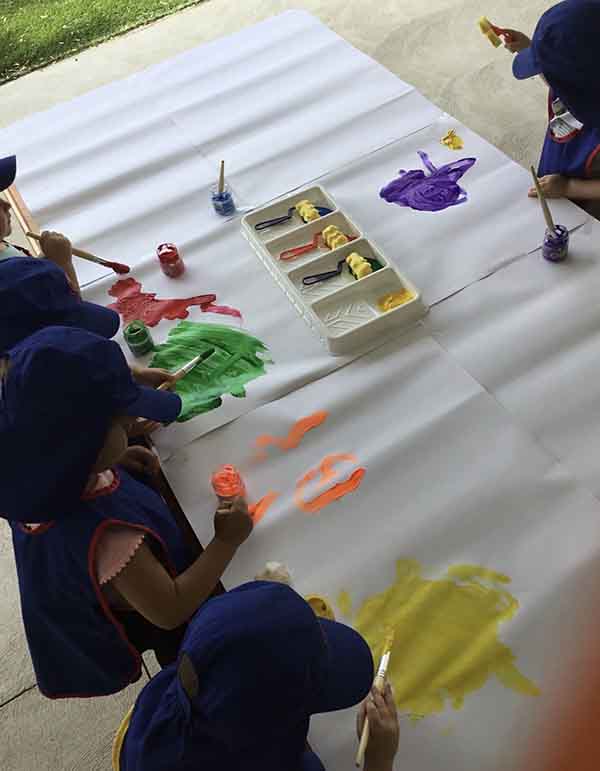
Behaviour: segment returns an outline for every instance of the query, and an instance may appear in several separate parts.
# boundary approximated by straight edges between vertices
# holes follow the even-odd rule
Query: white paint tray
[[[242,231],[269,272],[302,317],[319,337],[332,355],[346,355],[388,336],[392,329],[403,329],[412,325],[426,314],[427,310],[417,289],[395,266],[356,226],[337,206],[334,200],[319,186],[313,186],[254,211],[242,218]],[[354,240],[333,250],[323,245],[290,260],[279,259],[283,252],[309,243],[329,225],[334,225]],[[382,266],[361,279],[355,279],[345,263],[339,276],[307,286],[302,281],[309,276],[335,270],[344,259],[354,251],[373,264]],[[260,230],[255,229],[257,224],[287,215],[290,209],[303,200],[308,200],[316,206],[332,210],[306,224],[295,211],[289,220]],[[383,311],[378,302],[386,295],[403,291],[410,293],[410,297],[402,304],[390,310]]]

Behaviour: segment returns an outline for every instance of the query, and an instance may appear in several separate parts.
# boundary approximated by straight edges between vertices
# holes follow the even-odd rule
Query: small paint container
[[[543,244],[543,258],[552,262],[560,262],[565,260],[568,256],[569,242],[569,232],[566,227],[557,224],[553,232],[547,228]]]
[[[154,350],[154,343],[149,330],[142,321],[136,320],[126,326],[123,331],[124,339],[133,355],[139,357],[144,355]]]
[[[185,265],[179,254],[177,247],[171,243],[163,243],[157,247],[157,257],[159,261],[162,272],[167,276],[171,278],[176,278],[182,275],[185,271]]]
[[[216,213],[224,217],[232,216],[236,210],[235,203],[229,186],[225,183],[223,191],[219,192],[218,184],[211,185],[211,199],[213,207]]]
[[[246,497],[246,490],[244,482],[238,470],[233,465],[223,465],[212,474],[211,481],[213,489],[217,497],[221,499],[230,500],[239,496]]]

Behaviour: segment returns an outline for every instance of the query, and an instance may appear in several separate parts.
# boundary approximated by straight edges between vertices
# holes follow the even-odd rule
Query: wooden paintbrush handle
[[[550,210],[548,206],[547,201],[539,183],[539,180],[533,166],[531,166],[530,169],[536,190],[548,229],[552,232],[555,232],[555,227]]]

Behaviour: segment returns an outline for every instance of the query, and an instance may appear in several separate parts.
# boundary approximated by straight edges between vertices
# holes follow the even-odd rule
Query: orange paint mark
[[[366,472],[364,468],[360,467],[354,470],[348,478],[334,484],[312,500],[307,502],[304,498],[304,489],[308,483],[318,477],[318,489],[324,487],[329,483],[337,478],[337,473],[334,466],[343,461],[356,463],[356,457],[351,454],[334,454],[328,456],[316,467],[307,472],[297,483],[294,497],[296,505],[303,511],[310,514],[318,513],[325,507],[355,490],[359,487]]]
[[[293,426],[285,438],[281,438],[269,435],[261,435],[255,441],[255,445],[257,449],[256,456],[256,460],[264,460],[268,457],[265,448],[271,445],[278,447],[280,450],[285,451],[295,448],[300,444],[306,433],[324,423],[328,416],[328,412],[324,411],[318,411],[308,416],[299,419]]]
[[[257,502],[248,506],[249,513],[255,525],[259,523],[266,514],[273,503],[279,497],[279,493],[271,491]]]

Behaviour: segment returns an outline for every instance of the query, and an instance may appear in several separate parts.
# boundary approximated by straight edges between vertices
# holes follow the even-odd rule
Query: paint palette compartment
[[[319,337],[332,355],[346,355],[382,340],[394,330],[401,330],[413,325],[426,314],[427,310],[417,289],[353,222],[321,187],[313,186],[246,215],[242,220],[242,231],[266,268],[304,320]],[[333,211],[310,223],[304,223],[298,215],[283,223],[256,232],[255,224],[287,214],[292,206],[305,198],[315,205],[329,208]],[[323,243],[289,260],[279,259],[282,252],[312,243],[316,235],[329,225],[334,225],[353,240],[331,251]],[[379,268],[357,281],[351,273],[345,260],[354,251]],[[303,282],[307,277],[334,271],[341,267],[340,273],[325,280],[307,285]],[[401,303],[388,310],[382,309],[381,300],[388,295],[401,295]]]

